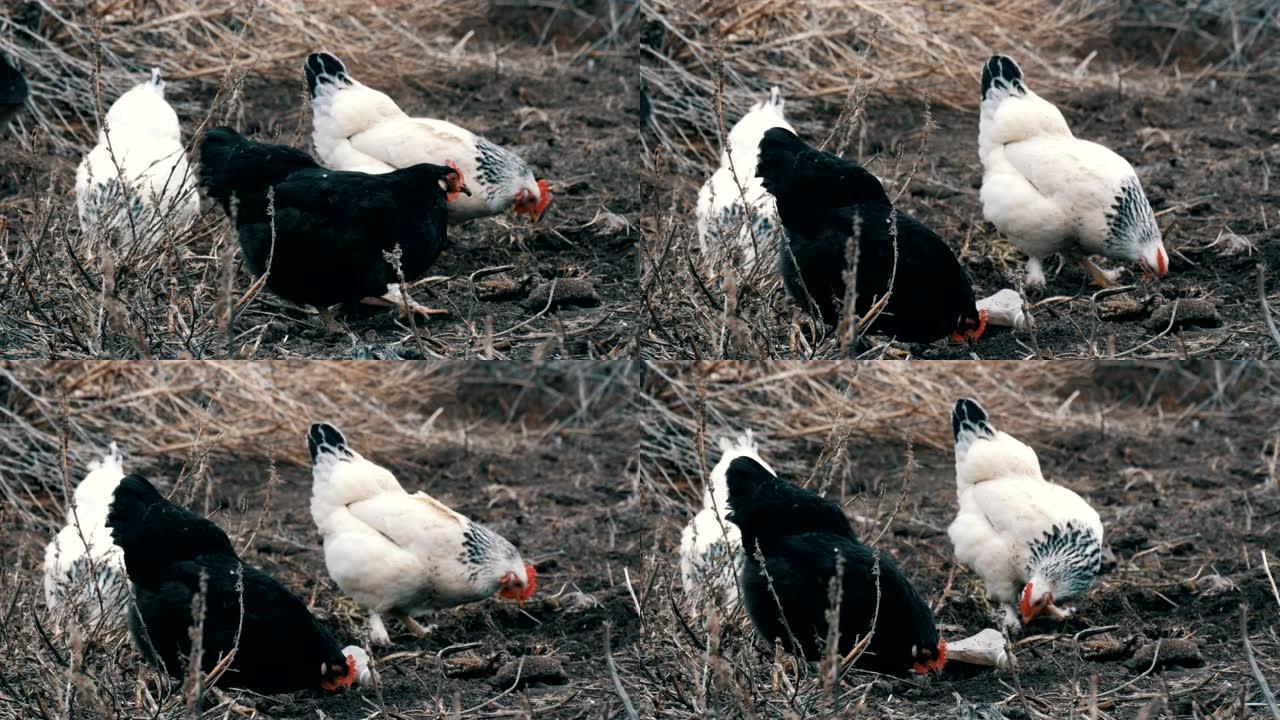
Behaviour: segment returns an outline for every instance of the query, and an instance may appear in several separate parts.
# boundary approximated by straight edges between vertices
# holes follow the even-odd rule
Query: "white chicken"
[[[712,470],[703,497],[703,506],[683,530],[680,548],[680,565],[683,587],[693,606],[701,610],[713,605],[723,611],[732,609],[738,601],[738,560],[742,546],[739,528],[727,519],[729,511],[726,475],[729,465],[738,457],[749,457],[770,473],[776,475],[772,468],[760,457],[752,432],[748,430],[733,440],[722,438],[719,444],[723,454]]]
[[[958,512],[948,531],[958,561],[971,567],[982,578],[989,595],[1005,607],[1005,624],[1012,626],[1029,622],[1042,613],[1058,621],[1070,613],[1054,604],[1084,595],[1100,571],[1104,528],[1097,512],[1075,492],[1044,480],[1035,451],[1009,434],[993,429],[983,408],[973,399],[958,400],[951,417],[955,441]]]
[[[754,267],[758,257],[772,263],[777,251],[779,237],[783,231],[773,196],[767,192],[756,172],[760,141],[768,128],[779,127],[794,131],[783,115],[784,100],[779,89],[774,86],[768,99],[755,104],[730,130],[726,148],[721,152],[720,166],[703,185],[699,193],[696,212],[699,241],[703,258],[712,272],[719,272],[726,261],[748,274]]]
[[[1026,282],[1030,287],[1045,285],[1042,261],[1048,255],[1075,247],[1084,252],[1139,264],[1147,274],[1162,277],[1168,272],[1168,257],[1153,211],[1131,164],[1107,147],[1074,137],[1059,109],[1027,88],[1021,70],[1011,58],[995,55],[986,63],[982,72],[979,138],[979,155],[985,171],[980,194],[985,218],[1028,255]],[[1114,285],[1114,273],[1105,273],[1085,257],[1084,265],[1099,285]]]
[[[390,97],[353,79],[342,62],[330,53],[318,53],[308,56],[304,68],[312,100],[315,150],[322,163],[335,170],[382,173],[423,163],[456,164],[472,194],[449,203],[449,223],[455,224],[503,213],[509,209],[538,221],[553,198],[547,180],[537,180],[527,164],[513,153],[457,125],[442,120],[409,117]]]
[[[82,246],[95,248],[97,234],[116,233],[120,248],[147,251],[157,248],[165,238],[187,229],[199,215],[200,201],[182,142],[178,116],[165,99],[165,84],[158,68],[152,70],[151,77],[120,96],[108,110],[97,144],[82,160],[76,173],[76,194],[78,214],[83,234]]]
[[[129,592],[122,550],[113,543],[110,530],[106,526],[107,513],[115,489],[124,476],[122,455],[114,442],[103,459],[89,463],[89,472],[75,488],[72,505],[67,512],[66,524],[45,548],[44,585],[46,603],[52,613],[66,608],[72,612],[83,611],[91,628],[103,622],[107,625],[123,624],[125,605]]]
[[[391,642],[380,615],[387,614],[398,619],[415,635],[424,636],[431,630],[422,628],[411,616],[489,598],[495,594],[522,604],[533,595],[537,584],[535,566],[525,563],[515,546],[494,531],[459,514],[425,493],[408,494],[390,471],[367,460],[347,446],[344,436],[329,424],[313,424],[308,432],[308,447],[313,462],[312,517],[322,535],[325,561],[329,574],[344,593],[370,611],[370,633],[373,644],[385,645]]]

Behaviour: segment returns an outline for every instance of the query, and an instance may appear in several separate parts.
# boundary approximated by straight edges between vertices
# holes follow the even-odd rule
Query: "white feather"
[[[1087,254],[1102,254],[1125,261],[1146,261],[1154,267],[1157,253],[1164,253],[1160,232],[1132,165],[1123,158],[1104,146],[1074,137],[1059,109],[1030,90],[995,85],[980,105],[979,155],[985,170],[980,194],[985,218],[1031,258],[1038,260],[1052,254],[1077,247]],[[1113,210],[1128,186],[1137,189],[1133,220],[1119,241],[1107,246]]]
[[[345,81],[319,84],[313,102],[313,139],[317,155],[325,166],[338,170],[383,173],[422,163],[444,164],[452,160],[472,194],[459,196],[448,204],[449,222],[454,224],[502,213],[511,208],[518,192],[526,189],[536,197],[541,191],[531,170],[518,156],[477,136],[469,130],[442,120],[409,117],[387,94],[366,86],[345,74]],[[489,172],[481,172],[482,145],[495,159]]]
[[[151,79],[136,86],[117,99],[108,112],[96,146],[82,159],[76,173],[76,195],[83,247],[94,249],[102,232],[117,236],[121,249],[138,247],[144,252],[156,249],[170,235],[187,229],[200,213],[199,198],[183,144],[177,114],[164,98],[164,84],[156,70]]]
[[[1100,543],[1103,531],[1099,515],[1075,492],[1044,480],[1035,450],[1006,433],[996,430],[991,437],[962,433],[957,443],[956,472],[958,512],[948,531],[958,561],[971,567],[983,580],[989,595],[1004,604],[1017,603],[1019,592],[1030,578],[1027,572],[1032,543],[1054,527],[1073,520],[1093,530]]]
[[[313,467],[312,516],[322,536],[326,569],[342,591],[363,607],[377,613],[395,611],[416,614],[485,599],[499,591],[501,578],[509,572],[527,583],[525,564],[514,547],[492,531],[477,525],[425,493],[407,493],[391,473],[344,446],[346,454],[320,452]],[[481,565],[469,560],[466,546],[468,530],[487,533],[495,546]],[[385,645],[385,638],[374,637],[374,641]]]
[[[777,88],[773,88],[769,99],[757,103],[732,127],[718,168],[700,189],[696,213],[700,246],[703,256],[713,271],[719,271],[719,265],[727,259],[737,268],[752,269],[758,257],[771,256],[776,252],[778,238],[782,230],[773,196],[767,192],[756,173],[760,141],[767,130],[775,126],[795,131],[786,120],[783,111],[784,102]]]
[[[44,585],[46,602],[51,611],[59,611],[70,599],[71,607],[85,610],[91,625],[104,618],[113,623],[124,621],[123,608],[128,595],[128,584],[122,551],[112,541],[110,529],[106,527],[106,518],[115,488],[124,477],[123,460],[116,444],[112,442],[108,455],[89,464],[89,471],[75,489],[72,506],[68,508],[66,524],[46,547],[44,570]]]
[[[721,439],[722,456],[711,472],[703,498],[703,507],[682,531],[680,554],[682,584],[695,608],[704,608],[710,603],[727,610],[737,603],[737,568],[741,547],[741,534],[737,527],[726,518],[729,512],[726,473],[729,465],[738,457],[748,457],[759,463],[769,472],[776,475],[771,467],[760,456],[752,432],[748,431],[733,440]]]

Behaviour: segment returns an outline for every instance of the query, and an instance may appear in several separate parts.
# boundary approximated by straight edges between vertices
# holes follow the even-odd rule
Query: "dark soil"
[[[1273,270],[1280,266],[1280,197],[1269,177],[1280,157],[1280,93],[1267,77],[1261,76],[1170,84],[1165,92],[1131,79],[1124,86],[1048,96],[1064,113],[1076,136],[1107,145],[1133,163],[1156,212],[1171,256],[1170,274],[1159,283],[1144,282],[1136,268],[1127,268],[1119,282],[1136,286],[1120,295],[1100,295],[1076,260],[1046,261],[1047,288],[1027,295],[1037,325],[1035,335],[992,328],[976,347],[977,357],[989,359],[1098,357],[1102,356],[1252,358],[1275,356],[1276,350],[1263,324],[1257,282],[1259,264],[1270,268],[1268,293],[1274,306],[1278,286]],[[1026,258],[983,219],[978,193],[983,173],[976,149],[978,121],[976,102],[971,110],[932,109],[935,128],[927,139],[928,154],[897,205],[939,233],[958,255],[971,276],[979,299],[1020,284]],[[856,157],[886,181],[892,198],[925,140],[923,106],[877,99],[873,93],[847,157]],[[1166,333],[1167,322],[1156,329],[1148,320],[1159,305],[1192,298],[1207,298],[1215,304],[1221,324],[1176,326]],[[787,105],[788,117],[803,137],[825,138],[839,108],[799,99]],[[916,357],[931,359],[970,359],[964,345],[944,341],[910,349]],[[703,175],[674,180],[678,212],[686,212],[692,228],[694,203]],[[1234,232],[1251,245],[1231,255],[1223,237]],[[786,339],[778,336],[770,345],[779,356],[789,355]],[[1111,311],[1122,303],[1139,306],[1134,312],[1118,315]],[[831,357],[837,351],[829,344],[818,354]],[[789,333],[789,318],[775,323]],[[781,305],[788,310],[794,305],[788,297]]]

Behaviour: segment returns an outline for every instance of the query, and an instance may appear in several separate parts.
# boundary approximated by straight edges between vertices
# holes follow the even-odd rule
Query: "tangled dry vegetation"
[[[959,719],[1175,718],[1216,719],[1274,716],[1260,679],[1274,689],[1280,664],[1278,565],[1273,539],[1280,520],[1277,460],[1280,455],[1280,378],[1274,367],[1215,364],[985,363],[981,366],[812,363],[652,363],[644,397],[644,432],[638,461],[640,496],[661,510],[657,538],[635,592],[642,625],[639,640],[618,652],[618,675],[640,717]],[[1012,640],[1017,662],[1012,672],[950,666],[939,678],[898,680],[845,669],[836,662],[807,667],[756,643],[741,610],[702,617],[684,602],[676,557],[680,528],[701,502],[701,479],[720,455],[716,440],[755,429],[763,455],[782,475],[844,503],[862,539],[891,554],[932,605],[944,636],[958,639],[999,623],[975,575],[954,563],[945,529],[955,512],[950,417],[953,400],[966,394],[982,399],[996,424],[1034,446],[1047,476],[1082,492],[1102,514],[1112,558],[1068,625],[1054,630],[1034,630]]]
[[[259,718],[374,717],[394,718],[491,717],[494,712],[557,718],[558,707],[585,707],[608,694],[600,668],[600,618],[613,616],[622,596],[609,590],[610,548],[599,540],[601,517],[625,490],[618,478],[634,446],[625,414],[634,394],[636,368],[623,364],[393,363],[84,363],[70,361],[46,364],[10,363],[0,366],[0,446],[6,459],[0,473],[5,531],[0,541],[6,571],[0,578],[0,651],[13,659],[0,667],[0,719],[115,717],[225,718],[234,707],[256,706]],[[193,692],[194,684],[147,685],[137,655],[121,628],[83,626],[47,609],[40,579],[44,545],[63,522],[63,482],[73,486],[110,439],[120,443],[128,470],[143,472],[179,501],[210,516],[229,534],[242,556],[295,590],[336,637],[360,643],[364,614],[329,582],[308,508],[310,479],[304,440],[308,422],[324,419],[341,426],[361,452],[390,468],[409,486],[424,490],[505,534],[540,568],[540,595],[521,612],[497,603],[480,603],[435,616],[440,634],[423,646],[398,640],[399,647],[375,652],[382,684],[330,698],[313,693],[273,697],[234,693],[234,701]],[[528,689],[489,679],[504,663],[532,656],[552,660],[562,677]],[[633,523],[622,517],[610,523],[628,533]]]
[[[617,167],[600,168],[587,157],[551,149],[571,139],[583,149],[626,142],[614,129],[624,90],[600,69],[625,57],[623,34],[636,12],[615,1],[526,5],[465,0],[458,2],[331,3],[318,13],[314,4],[295,0],[164,0],[160,2],[62,4],[8,0],[14,11],[0,15],[0,51],[16,59],[29,77],[33,101],[1,143],[6,157],[0,168],[0,254],[3,354],[12,357],[275,357],[396,358],[470,356],[503,357],[607,354],[618,344],[616,299],[634,295],[627,257],[633,241],[628,202],[617,190],[627,173],[622,153]],[[543,222],[533,226],[500,218],[449,231],[453,249],[413,291],[448,307],[456,321],[441,327],[354,314],[350,333],[333,339],[316,333],[314,319],[275,298],[241,268],[235,234],[212,203],[190,229],[167,231],[158,251],[146,251],[82,237],[68,180],[81,154],[93,145],[104,108],[156,66],[162,70],[190,152],[207,128],[226,123],[261,139],[310,149],[309,108],[300,68],[305,55],[322,48],[340,53],[364,81],[396,95],[410,112],[435,111],[522,149],[527,160],[551,176],[557,200]],[[557,280],[588,285],[578,303],[591,311],[556,313],[574,305],[521,305],[540,286]]]
[[[1273,317],[1277,315],[1276,233],[1280,223],[1269,171],[1280,152],[1274,119],[1280,100],[1267,79],[1280,58],[1280,9],[1256,0],[1132,3],[1014,1],[937,3],[891,2],[676,2],[645,0],[641,72],[648,188],[641,250],[640,352],[655,359],[892,357],[908,354],[927,359],[975,358],[959,344],[908,348],[880,341],[856,343],[797,314],[793,300],[780,290],[772,257],[748,267],[732,267],[701,255],[693,215],[698,188],[716,167],[723,138],[734,122],[775,85],[784,91],[788,121],[810,142],[863,163],[883,180],[894,203],[941,234],[965,266],[981,299],[1008,287],[1021,292],[1023,255],[983,219],[976,188],[982,173],[976,153],[978,73],[984,59],[997,50],[1017,57],[1037,91],[1057,103],[1078,135],[1106,144],[1134,162],[1175,261],[1170,275],[1155,287],[1136,280],[1100,294],[1070,262],[1044,294],[1022,294],[1026,309],[1036,319],[1033,331],[990,331],[976,349],[979,359],[1273,357],[1280,345]],[[867,318],[850,317],[845,324],[856,327]]]

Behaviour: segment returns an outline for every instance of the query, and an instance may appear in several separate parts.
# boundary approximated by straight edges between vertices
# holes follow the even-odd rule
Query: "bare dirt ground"
[[[976,347],[976,357],[984,359],[1130,357],[1147,358],[1275,358],[1280,339],[1273,341],[1263,320],[1262,296],[1274,307],[1279,291],[1274,268],[1280,267],[1280,216],[1271,170],[1280,158],[1280,97],[1264,65],[1225,72],[1211,68],[1212,54],[1182,44],[1167,26],[1114,29],[1110,39],[1095,40],[1064,52],[1090,54],[1093,77],[1111,78],[1076,88],[1056,78],[1038,85],[1034,63],[1023,66],[1032,89],[1038,89],[1062,111],[1077,136],[1107,145],[1134,164],[1161,225],[1172,266],[1163,282],[1145,282],[1136,270],[1126,269],[1119,289],[1099,293],[1076,260],[1048,262],[1049,282],[1045,289],[1023,294],[1036,321],[1035,333],[993,328]],[[696,136],[678,136],[688,144],[673,150],[650,131],[645,137],[652,152],[644,255],[650,269],[641,285],[659,314],[647,319],[646,352],[655,357],[901,357],[960,359],[973,357],[964,345],[941,340],[929,346],[886,346],[880,336],[854,349],[842,350],[831,333],[795,317],[795,304],[774,282],[742,282],[730,293],[706,277],[699,284],[693,270],[699,263],[695,230],[696,193],[717,162],[718,147],[704,146]],[[868,93],[843,154],[864,163],[885,181],[891,198],[906,184],[906,192],[895,202],[943,236],[969,273],[980,299],[1005,288],[1020,289],[1025,257],[984,220],[979,198],[982,169],[976,153],[978,76],[984,55],[975,52],[972,73],[972,105],[961,110],[937,103],[925,114],[925,90],[895,87],[891,97],[864,78],[858,92]],[[833,131],[844,94],[791,93],[786,115],[802,136],[816,143]],[[761,98],[770,84],[790,81],[787,68],[766,53],[743,53],[774,75],[747,75],[746,82],[760,88]],[[1207,302],[1199,317],[1171,323],[1170,306],[1180,303],[1179,315]],[[655,48],[684,47],[659,31],[648,40]],[[724,127],[731,127],[745,108],[726,105]],[[729,67],[736,94],[743,76],[756,68]],[[672,155],[697,156],[702,166],[690,168]],[[1259,274],[1266,268],[1266,290],[1260,293]],[[871,65],[884,63],[872,45]],[[947,28],[928,27],[945,40]],[[1178,68],[1205,67],[1203,74]]]
[[[76,239],[73,180],[80,153],[91,144],[95,130],[81,126],[80,147],[69,150],[33,133],[24,147],[11,133],[0,137],[0,210],[9,220],[0,304],[4,311],[0,355],[11,357],[237,357],[241,358],[594,357],[620,353],[630,313],[622,305],[635,295],[634,248],[639,201],[633,186],[640,158],[632,151],[635,123],[626,44],[612,34],[627,16],[605,1],[589,7],[495,8],[461,27],[471,31],[454,69],[409,58],[397,63],[375,53],[348,59],[352,74],[394,97],[408,113],[447,118],[517,152],[553,186],[554,202],[537,225],[511,214],[449,228],[449,246],[414,293],[420,304],[448,309],[449,315],[420,325],[418,334],[390,313],[358,310],[338,314],[347,332],[330,337],[313,312],[259,292],[227,322],[226,299],[244,300],[254,280],[239,264],[234,235],[219,209],[206,199],[204,220],[182,242],[181,263],[117,268],[104,300],[100,273],[91,258],[70,258],[68,249]],[[273,57],[248,70],[231,118],[219,118],[258,139],[311,150],[311,121],[301,67],[305,54],[320,47],[252,48]],[[170,78],[167,88],[189,140],[219,87],[220,72]],[[571,279],[585,280],[593,291],[579,301],[551,306],[530,297],[540,285]],[[410,3],[405,15],[405,22],[420,21]]]
[[[880,368],[870,371],[813,363],[742,367],[705,365],[702,372],[665,366],[676,385],[653,383],[654,424],[695,428],[705,421],[706,466],[718,460],[717,439],[753,427],[761,432],[761,455],[792,481],[805,482],[843,503],[863,539],[890,553],[934,608],[945,638],[958,639],[999,623],[976,575],[955,563],[946,529],[955,513],[954,462],[951,452],[949,406],[958,395],[974,394],[988,404],[994,421],[1035,448],[1046,476],[1081,492],[1102,515],[1109,552],[1102,574],[1065,626],[1037,625],[1015,640],[1017,673],[997,672],[952,664],[937,678],[892,679],[854,672],[833,692],[822,673],[761,652],[742,616],[720,620],[723,636],[705,632],[689,609],[672,612],[682,591],[675,555],[688,506],[699,501],[697,440],[679,442],[660,429],[647,433],[640,457],[640,474],[663,515],[655,524],[656,548],[648,562],[653,588],[642,602],[645,623],[642,639],[623,654],[622,675],[644,717],[1084,718],[1209,718],[1266,716],[1268,712],[1244,657],[1240,607],[1248,607],[1250,645],[1273,687],[1280,650],[1274,630],[1280,618],[1280,602],[1262,565],[1264,550],[1275,575],[1280,501],[1275,484],[1276,428],[1258,426],[1249,394],[1263,388],[1252,380],[1215,389],[1212,368],[1100,367],[1067,374],[1047,368],[1049,392],[1033,392],[1031,372],[1020,381],[984,376],[977,366],[952,372],[918,366],[900,386]],[[1193,642],[1199,658],[1153,662],[1154,645],[1176,639]],[[913,385],[930,398],[915,405]],[[815,396],[829,398],[825,406],[810,405]]]

